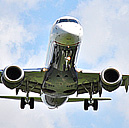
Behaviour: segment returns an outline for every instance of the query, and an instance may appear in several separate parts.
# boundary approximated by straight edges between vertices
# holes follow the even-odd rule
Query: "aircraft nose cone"
[[[57,35],[55,39],[56,39],[56,41],[64,45],[74,45],[80,42],[81,40],[81,39],[83,32],[82,28],[79,24],[73,23],[62,24],[64,23],[60,24],[59,23],[56,27],[57,31]]]
[[[69,33],[76,36],[82,36],[82,28],[79,24],[73,23],[69,23],[65,24],[60,24],[59,23],[58,28],[62,30],[62,32],[65,31],[63,32]]]

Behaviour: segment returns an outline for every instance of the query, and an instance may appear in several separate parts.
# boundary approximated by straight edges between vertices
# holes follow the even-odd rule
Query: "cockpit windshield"
[[[78,21],[74,19],[59,19],[61,20],[57,20],[56,24],[64,22],[73,22],[78,24]]]
[[[69,19],[69,22],[73,22],[78,24],[78,22],[74,19]]]

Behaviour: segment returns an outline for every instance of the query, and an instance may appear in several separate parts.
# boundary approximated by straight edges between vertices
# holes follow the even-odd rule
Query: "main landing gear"
[[[98,109],[98,100],[96,99],[91,102],[91,100],[89,104],[88,99],[85,99],[84,102],[84,110],[88,110],[88,107],[91,106],[92,106],[95,111],[99,110]],[[93,101],[94,101],[94,102],[93,103]]]
[[[30,100],[27,100],[27,97],[25,101],[25,99],[23,96],[21,99],[21,104],[20,105],[21,109],[24,109],[26,104],[30,105],[30,109],[34,109],[34,98],[30,98]]]
[[[93,83],[91,83],[91,88],[89,90],[84,86],[82,85],[87,92],[89,92],[90,98],[89,99],[85,99],[84,102],[84,110],[88,110],[89,106],[92,106],[93,108],[93,110],[97,111],[98,109],[98,99],[96,99],[92,98],[92,97],[94,90]],[[100,96],[101,97],[102,92],[102,88],[98,86],[99,97]]]
[[[34,98],[29,98],[29,83],[30,82],[26,81],[26,98],[22,97],[21,100],[20,108],[23,109],[24,109],[26,104],[30,105],[30,109],[34,109]]]

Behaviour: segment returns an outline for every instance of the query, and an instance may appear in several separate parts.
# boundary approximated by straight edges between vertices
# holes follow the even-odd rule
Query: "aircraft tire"
[[[34,109],[34,98],[30,98],[30,103],[29,101],[30,109]]]
[[[24,109],[26,104],[25,99],[23,96],[21,99],[21,106],[20,104],[21,109]]]
[[[93,108],[96,112],[98,109],[98,100],[95,99],[93,104]]]
[[[84,110],[88,110],[89,105],[88,100],[89,99],[85,99],[84,102]]]

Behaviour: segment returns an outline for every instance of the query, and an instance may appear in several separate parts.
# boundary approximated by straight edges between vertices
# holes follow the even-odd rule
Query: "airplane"
[[[18,95],[19,90],[26,93],[26,97],[16,96],[0,96],[0,98],[12,99],[21,100],[20,107],[22,109],[24,109],[26,104],[30,105],[30,109],[34,109],[34,101],[41,102],[45,103],[48,107],[52,109],[57,108],[67,102],[75,102],[84,101],[84,110],[88,110],[91,105],[95,111],[98,110],[98,101],[105,100],[111,100],[111,98],[101,98],[103,87],[106,91],[111,92],[115,90],[121,86],[125,86],[126,92],[128,91],[129,79],[129,75],[122,75],[120,71],[113,67],[109,67],[101,71],[96,73],[92,72],[85,72],[81,70],[77,70],[76,65],[79,50],[82,40],[83,33],[83,29],[80,23],[76,18],[69,16],[65,16],[56,20],[52,27],[50,34],[50,39],[47,53],[46,62],[46,68],[24,69],[16,65],[11,65],[6,67],[2,70],[0,70],[1,79],[0,83],[3,83],[7,88],[16,90],[16,95]],[[89,98],[81,98],[77,97],[71,99],[70,96],[76,93],[78,97],[78,95],[82,94],[87,93],[89,94]],[[37,97],[29,97],[30,92],[38,93],[41,96]],[[99,98],[93,98],[93,95],[99,93]]]

